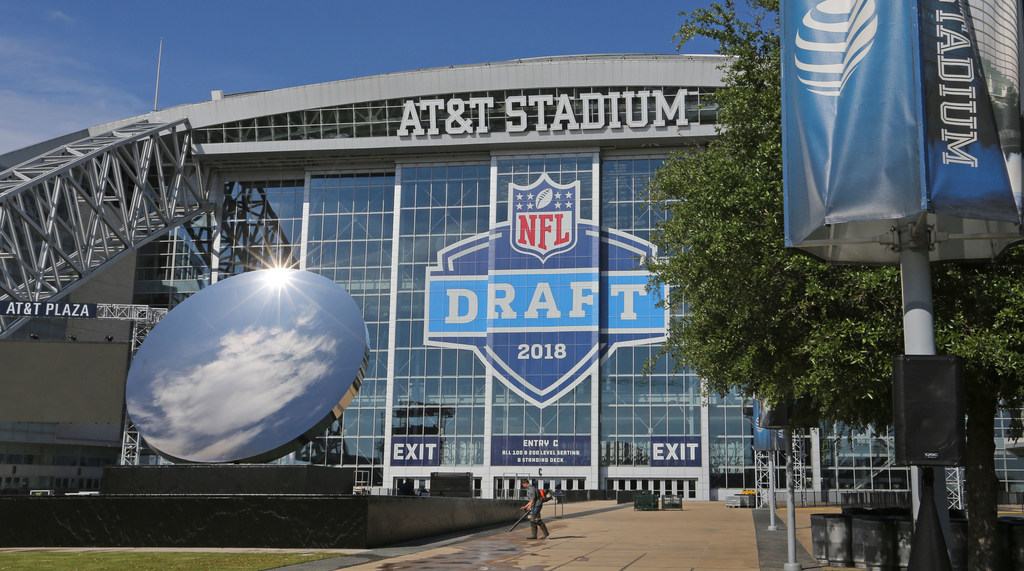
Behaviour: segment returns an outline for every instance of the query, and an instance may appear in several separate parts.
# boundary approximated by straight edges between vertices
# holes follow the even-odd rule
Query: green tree
[[[672,324],[663,352],[694,368],[706,382],[708,391],[723,394],[732,390],[776,404],[807,396],[824,422],[840,421],[857,430],[891,424],[891,357],[903,352],[900,277],[896,268],[829,265],[786,249],[784,242],[780,58],[777,0],[748,0],[742,14],[731,0],[686,13],[676,38],[680,47],[697,35],[716,40],[719,54],[730,57],[723,66],[725,87],[715,93],[720,127],[717,137],[702,148],[674,155],[656,174],[649,187],[649,202],[670,214],[651,236],[665,256],[647,263],[655,282],[671,286],[673,310],[686,313]],[[968,384],[969,452],[967,473],[972,569],[994,568],[996,528],[993,421],[998,403],[1011,406],[1020,404],[1024,321],[1021,255],[1015,252],[997,264],[945,264],[932,266],[938,352],[964,356]]]

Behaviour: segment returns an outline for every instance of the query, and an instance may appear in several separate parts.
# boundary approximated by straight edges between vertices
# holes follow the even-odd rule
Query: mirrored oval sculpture
[[[345,289],[326,278],[309,272],[286,269],[270,269],[239,274],[201,290],[168,313],[146,337],[131,364],[126,385],[126,404],[131,420],[147,445],[169,460],[200,463],[264,462],[290,453],[317,436],[344,411],[360,387],[369,357],[368,335],[359,307]]]

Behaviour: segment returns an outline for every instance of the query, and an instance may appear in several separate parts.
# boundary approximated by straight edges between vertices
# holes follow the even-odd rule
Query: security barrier
[[[634,498],[634,510],[645,511],[654,511],[658,510],[657,499],[653,494],[637,494]]]
[[[661,510],[682,510],[682,495],[665,495],[661,497]]]

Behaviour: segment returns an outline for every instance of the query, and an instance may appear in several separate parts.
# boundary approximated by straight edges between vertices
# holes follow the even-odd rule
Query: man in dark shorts
[[[521,482],[522,487],[526,488],[526,498],[529,502],[521,508],[529,512],[529,519],[531,527],[531,535],[526,539],[538,539],[538,528],[544,535],[539,539],[547,539],[549,535],[548,529],[542,520],[540,514],[543,504],[543,500],[536,486],[532,485],[528,479],[523,479]]]

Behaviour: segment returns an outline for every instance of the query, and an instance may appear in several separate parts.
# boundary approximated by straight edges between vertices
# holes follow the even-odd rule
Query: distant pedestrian
[[[529,512],[529,517],[531,528],[531,535],[526,539],[538,539],[538,530],[544,534],[540,539],[546,539],[550,536],[548,530],[541,518],[540,512],[543,505],[543,499],[537,487],[531,484],[530,480],[524,478],[521,482],[522,487],[526,488],[526,498],[529,502],[521,508]]]

